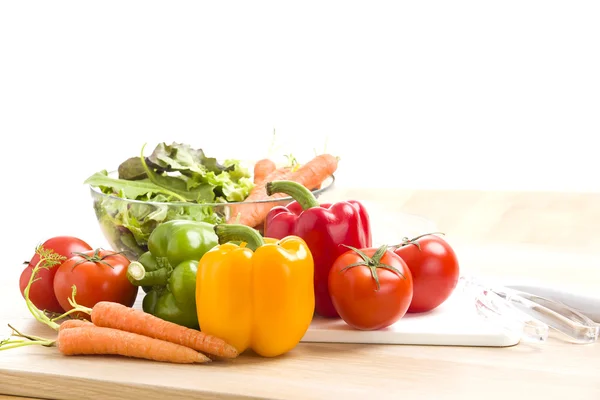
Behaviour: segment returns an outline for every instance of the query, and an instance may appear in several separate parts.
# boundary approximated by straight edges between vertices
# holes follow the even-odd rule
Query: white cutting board
[[[519,344],[520,336],[514,333],[507,331],[479,315],[474,305],[474,300],[463,292],[455,291],[453,295],[437,308],[427,313],[407,314],[392,326],[376,331],[364,331],[353,329],[341,319],[326,319],[317,315],[302,340],[304,342],[358,343],[385,344],[423,345],[472,346],[504,347]]]

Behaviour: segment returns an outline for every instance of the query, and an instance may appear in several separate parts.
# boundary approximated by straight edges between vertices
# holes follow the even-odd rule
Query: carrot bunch
[[[9,325],[13,332],[13,336],[23,338],[16,340],[7,340],[0,342],[0,350],[31,345],[42,345],[48,347],[57,347],[60,352],[65,355],[119,355],[128,357],[175,363],[204,363],[212,361],[207,356],[190,348],[170,342],[115,329],[96,326],[91,322],[83,320],[72,319],[66,321],[59,325],[57,339],[53,340],[22,334],[13,327]]]
[[[69,301],[74,308],[59,316],[52,319],[33,305],[29,299],[29,291],[37,273],[42,268],[49,268],[62,262],[61,256],[50,250],[43,249],[40,245],[35,251],[40,255],[40,260],[33,270],[28,285],[25,290],[25,297],[28,308],[35,318],[58,332],[58,337],[54,340],[22,334],[9,325],[17,339],[8,339],[0,342],[0,350],[30,345],[40,345],[57,348],[63,355],[117,355],[136,358],[175,363],[209,363],[214,358],[236,358],[239,352],[231,345],[219,338],[163,320],[150,314],[113,302],[99,302],[92,309],[77,304],[75,300],[76,288],[73,286],[73,296]],[[75,319],[69,319],[59,324],[55,322],[73,313],[89,313],[91,321]]]

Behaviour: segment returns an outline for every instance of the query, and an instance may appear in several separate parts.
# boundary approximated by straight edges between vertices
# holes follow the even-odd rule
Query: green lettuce
[[[85,183],[110,196],[102,196],[94,193],[94,208],[102,230],[113,248],[118,251],[122,251],[132,259],[137,259],[147,248],[148,237],[158,224],[175,219],[184,219],[208,222],[214,224],[223,222],[226,214],[224,204],[245,200],[254,186],[249,171],[241,165],[240,160],[226,160],[220,164],[215,158],[207,157],[201,149],[195,149],[188,145],[175,142],[169,145],[162,143],[157,145],[150,156],[145,157],[143,147],[140,156],[128,158],[119,165],[117,177],[112,176],[105,170],[97,172],[87,178]],[[137,202],[127,202],[122,199],[135,200]]]

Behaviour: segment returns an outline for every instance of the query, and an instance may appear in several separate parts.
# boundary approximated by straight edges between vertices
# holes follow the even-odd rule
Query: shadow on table
[[[230,366],[249,365],[259,365],[265,363],[271,363],[276,360],[283,362],[294,362],[300,359],[304,360],[309,359],[317,360],[320,359],[326,359],[339,356],[340,353],[350,354],[365,351],[369,348],[375,346],[371,344],[343,343],[312,343],[300,343],[297,347],[286,353],[275,357],[264,357],[250,350],[246,351],[235,359],[220,359],[214,358],[211,367],[219,367],[226,368]]]

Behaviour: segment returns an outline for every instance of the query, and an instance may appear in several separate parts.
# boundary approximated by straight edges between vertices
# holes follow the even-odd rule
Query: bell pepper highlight
[[[320,204],[309,189],[296,182],[283,180],[266,183],[266,189],[269,196],[275,193],[284,193],[289,195],[295,200],[286,206],[277,206],[272,208],[267,215],[264,226],[264,234],[269,237],[280,238],[290,235],[301,237],[307,244],[314,258],[314,275],[315,305],[316,311],[319,315],[330,318],[338,318],[339,315],[333,304],[329,293],[328,284],[329,272],[336,258],[349,249],[345,245],[357,248],[366,248],[371,247],[372,243],[370,220],[366,209],[360,202],[352,200]]]
[[[312,255],[305,242],[300,237],[290,236],[280,239],[264,238],[254,229],[241,224],[220,224],[213,227],[220,243],[207,252],[199,262],[196,283],[196,298],[198,322],[202,331],[221,338],[235,347],[239,353],[250,350],[263,357],[274,357],[292,350],[304,336],[312,320],[315,302],[313,282],[314,266]]]
[[[141,255],[137,261],[131,262],[128,268],[128,278],[133,285],[141,286],[146,293],[142,303],[143,310],[162,319],[194,329],[199,329],[197,317],[195,299],[197,268],[198,262],[207,251],[218,244],[218,239],[213,229],[213,225],[208,223],[188,220],[172,220],[157,226],[151,234],[148,241],[149,250]]]

